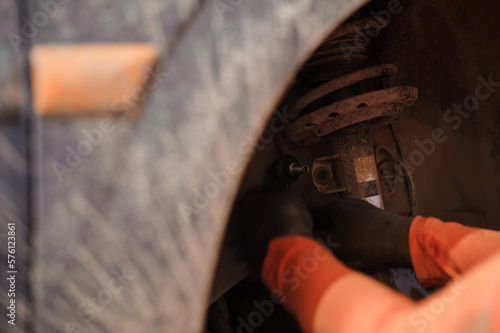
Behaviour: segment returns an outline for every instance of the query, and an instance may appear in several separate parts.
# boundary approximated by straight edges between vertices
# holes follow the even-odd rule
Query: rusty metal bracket
[[[334,179],[333,174],[334,174],[333,169],[334,169],[333,160],[343,158],[339,153],[334,155],[330,155],[315,159],[313,162],[312,171],[312,176],[313,182],[317,189],[321,193],[334,193],[343,192],[347,190],[345,187],[341,188],[337,186],[337,184]]]

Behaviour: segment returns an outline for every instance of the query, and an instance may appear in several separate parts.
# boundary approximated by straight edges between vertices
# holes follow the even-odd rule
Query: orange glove
[[[500,332],[500,232],[466,227],[456,223],[445,223],[433,218],[416,217],[411,226],[409,236],[411,258],[418,278],[426,284],[442,283],[454,277],[444,288],[421,301],[415,302],[374,280],[343,265],[320,244],[311,238],[300,236],[288,236],[276,238],[271,241],[262,269],[262,278],[266,286],[275,293],[289,311],[294,314],[304,331],[314,333],[332,332],[411,333],[434,332],[444,333],[461,332]]]

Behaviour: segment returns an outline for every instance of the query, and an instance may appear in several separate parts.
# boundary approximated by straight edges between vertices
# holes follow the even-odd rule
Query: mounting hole
[[[357,106],[357,109],[363,108],[368,106],[367,105],[366,103],[361,103]]]
[[[338,115],[337,113],[331,113],[330,112],[329,117],[332,118]]]
[[[316,183],[323,186],[327,185],[329,182],[331,177],[330,173],[328,169],[324,167],[320,167],[314,171],[314,179]]]
[[[312,123],[307,123],[303,126],[306,128],[308,128],[316,126],[316,124]]]

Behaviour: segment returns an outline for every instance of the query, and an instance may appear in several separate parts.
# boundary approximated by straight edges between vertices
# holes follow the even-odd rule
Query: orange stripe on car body
[[[148,74],[157,61],[158,57],[158,50],[153,44],[143,43],[121,44],[40,44],[33,47],[30,54],[31,76],[34,112],[40,115],[66,115],[111,112],[113,103],[121,102],[130,105],[137,104],[136,90],[141,89],[148,78]]]

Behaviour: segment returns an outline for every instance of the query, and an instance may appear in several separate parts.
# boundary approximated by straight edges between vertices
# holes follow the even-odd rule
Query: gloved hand
[[[251,191],[242,200],[240,212],[240,227],[243,242],[248,252],[248,257],[253,268],[259,274],[267,251],[269,242],[274,238],[289,235],[299,235],[308,237],[312,237],[313,223],[312,218],[307,208],[298,196],[283,192],[277,193]]]
[[[384,269],[398,267],[411,267],[411,259],[409,249],[409,230],[413,217],[402,216],[379,209],[365,201],[357,199],[339,199],[330,204],[312,208],[312,213],[315,225],[315,233],[325,240],[330,236],[329,243],[341,244],[334,251],[334,255],[349,265],[357,268],[374,269]]]

